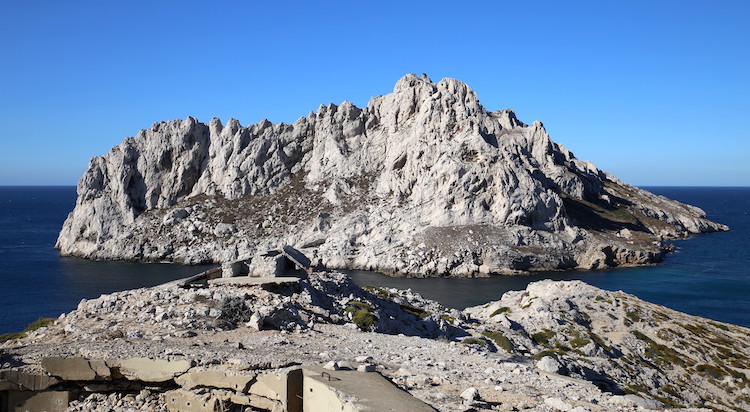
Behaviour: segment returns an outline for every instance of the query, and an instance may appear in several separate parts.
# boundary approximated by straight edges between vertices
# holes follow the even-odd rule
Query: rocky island
[[[253,284],[176,282],[153,288],[123,291],[80,302],[78,308],[24,337],[7,341],[0,348],[0,410],[148,411],[431,411],[643,411],[677,407],[695,410],[740,411],[750,409],[750,388],[747,374],[750,369],[750,330],[680,313],[621,292],[607,292],[577,281],[532,283],[523,291],[506,292],[499,300],[461,311],[444,307],[408,290],[356,286],[345,274],[316,272],[299,279],[281,278]]]
[[[680,313],[621,292],[607,292],[580,282],[540,281],[498,297],[496,301],[462,310],[448,308],[408,290],[359,286],[335,269],[356,268],[410,276],[481,276],[579,268],[592,269],[658,262],[669,249],[665,241],[729,228],[707,220],[704,211],[628,185],[551,141],[540,121],[526,126],[510,110],[486,111],[468,85],[450,78],[437,82],[410,74],[399,80],[391,94],[373,98],[363,110],[350,103],[323,106],[292,124],[263,122],[243,128],[238,121],[201,123],[192,118],[155,124],[92,161],[79,183],[77,204],[65,222],[56,245],[62,254],[88,258],[223,264],[220,268],[156,287],[118,292],[81,302],[77,309],[26,333],[3,337],[0,349],[0,410],[115,411],[446,411],[519,410],[580,412],[661,410],[667,408],[730,411],[750,410],[750,329]]]
[[[231,118],[224,126],[218,118],[205,125],[192,118],[158,123],[123,141],[106,155],[93,158],[79,183],[77,205],[64,224],[56,245],[62,254],[87,258],[194,263],[224,262],[249,258],[281,243],[300,247],[316,264],[329,268],[358,268],[412,276],[473,276],[520,273],[537,270],[592,269],[659,262],[666,250],[663,241],[728,228],[708,220],[702,210],[661,197],[629,185],[583,161],[550,139],[541,122],[523,124],[511,110],[487,111],[467,84],[451,78],[435,82],[409,73],[398,81],[392,93],[374,98],[362,109],[348,102],[324,106],[291,124],[273,124],[266,120],[248,127]]]

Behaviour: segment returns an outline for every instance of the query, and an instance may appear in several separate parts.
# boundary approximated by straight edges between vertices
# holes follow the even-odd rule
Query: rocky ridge
[[[621,292],[607,292],[579,282],[536,281],[523,291],[507,292],[500,300],[461,311],[445,308],[410,291],[384,288],[359,288],[346,275],[320,272],[293,284],[252,286],[168,286],[120,292],[81,302],[76,311],[61,316],[54,324],[2,345],[0,353],[0,388],[8,371],[54,375],[48,364],[59,359],[85,359],[101,375],[131,375],[126,382],[88,377],[67,380],[67,389],[76,388],[79,394],[68,410],[125,410],[136,409],[167,410],[164,393],[175,388],[209,400],[256,396],[251,383],[299,364],[325,364],[332,369],[367,364],[397,385],[440,411],[473,410],[605,411],[649,410],[681,407],[728,411],[750,408],[750,387],[748,383],[750,330],[673,311]],[[157,378],[138,373],[136,364],[147,362],[168,362],[170,374]],[[218,374],[245,382],[242,388],[197,378]],[[273,402],[261,397],[253,401],[271,411]]]
[[[248,257],[282,243],[295,245],[327,268],[357,268],[420,276],[470,276],[538,270],[604,267],[659,262],[664,252],[662,240],[727,229],[706,219],[704,211],[635,188],[585,162],[550,139],[541,122],[524,125],[511,110],[487,111],[467,84],[451,78],[436,82],[410,74],[397,81],[393,93],[373,98],[364,109],[347,102],[324,106],[291,124],[262,122],[245,127],[232,118],[224,126],[218,118],[205,125],[192,118],[158,123],[115,146],[108,154],[93,158],[78,185],[77,205],[65,222],[56,244],[62,254],[96,259],[167,260],[185,263],[225,262]]]

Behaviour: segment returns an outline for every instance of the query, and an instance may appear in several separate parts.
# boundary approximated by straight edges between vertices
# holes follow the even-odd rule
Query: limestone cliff
[[[231,261],[285,243],[299,246],[318,263],[335,268],[350,267],[416,275],[471,275],[547,269],[594,268],[660,261],[663,251],[661,240],[728,228],[706,220],[704,211],[635,188],[585,162],[551,140],[540,121],[526,126],[509,110],[488,112],[468,85],[452,78],[436,82],[410,74],[399,80],[391,94],[373,98],[364,109],[347,102],[325,106],[290,125],[266,121],[244,127],[232,118],[224,125],[216,118],[207,125],[191,119],[157,123],[92,161],[78,185],[78,203],[65,222],[56,245],[62,254],[100,259],[167,260],[188,263]]]

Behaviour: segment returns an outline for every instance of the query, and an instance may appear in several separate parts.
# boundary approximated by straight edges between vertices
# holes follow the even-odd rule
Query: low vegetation
[[[507,352],[512,352],[514,347],[512,343],[503,333],[494,331],[485,331],[481,334],[490,339],[500,348],[501,348]]]
[[[26,337],[27,333],[52,324],[56,321],[56,318],[40,318],[26,326],[22,332],[18,332],[10,333],[0,334],[0,344],[7,341]]]
[[[639,331],[635,330],[631,332],[636,338],[646,343],[647,347],[645,353],[645,357],[649,360],[662,367],[672,367],[675,365],[686,366],[685,357],[678,352],[671,348],[657,343],[647,336]]]
[[[545,350],[540,352],[533,355],[534,360],[541,360],[543,357],[548,356],[558,359],[560,355],[564,355],[564,352],[560,350]]]
[[[456,318],[447,314],[440,314],[440,319],[441,319],[448,323],[452,325],[455,325],[456,323]]]
[[[416,317],[421,320],[427,318],[432,314],[430,312],[420,308],[406,304],[401,304],[400,306],[403,311],[412,315]]]
[[[351,316],[351,320],[357,325],[360,330],[367,331],[372,331],[374,326],[378,320],[377,316],[373,313],[374,309],[372,305],[366,302],[356,301],[350,301],[344,312]]]
[[[461,343],[468,345],[474,345],[483,346],[481,347],[487,346],[488,343],[484,340],[473,337],[468,337],[463,339]]]
[[[556,335],[556,332],[548,329],[543,329],[542,331],[534,333],[530,336],[533,341],[538,344],[547,345],[552,338]]]
[[[249,321],[252,315],[244,300],[244,299],[235,296],[223,299],[219,302],[218,309],[221,310],[221,316],[220,318],[236,326]]]
[[[507,312],[510,313],[510,308],[506,306],[502,307],[501,307],[494,311],[490,316],[491,317],[493,317],[497,315],[502,314]]]

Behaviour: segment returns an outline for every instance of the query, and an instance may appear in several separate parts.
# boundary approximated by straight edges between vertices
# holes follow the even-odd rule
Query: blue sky
[[[103,154],[122,140],[157,121],[193,116],[206,123],[214,116],[225,121],[234,116],[245,126],[267,118],[273,122],[292,122],[322,104],[349,100],[363,107],[372,96],[388,93],[403,74],[425,72],[435,81],[447,76],[463,80],[475,90],[484,106],[492,111],[510,107],[524,123],[541,119],[554,139],[577,155],[635,185],[750,185],[750,96],[750,1],[542,1],[480,2],[275,2],[181,1],[117,2],[69,1],[3,2],[0,29],[0,185],[75,185],[92,156]]]

